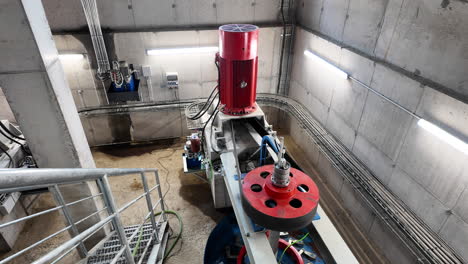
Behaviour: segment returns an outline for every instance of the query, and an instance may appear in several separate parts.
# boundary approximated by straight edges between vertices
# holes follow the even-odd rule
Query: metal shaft
[[[290,179],[289,174],[290,176],[290,165],[286,160],[284,157],[285,152],[284,141],[284,137],[280,137],[280,144],[278,156],[278,161],[275,165],[274,171],[271,179],[273,184],[278,187],[286,187],[289,185]]]

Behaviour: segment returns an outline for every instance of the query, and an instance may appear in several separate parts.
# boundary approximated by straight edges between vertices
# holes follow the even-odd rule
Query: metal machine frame
[[[238,157],[246,150],[260,148],[263,135],[270,135],[276,138],[276,133],[268,123],[261,108],[257,106],[256,111],[244,116],[233,116],[220,113],[212,122],[213,129],[205,129],[205,156],[212,161],[219,158],[221,162],[221,169],[214,173],[210,183],[212,191],[215,207],[233,207],[249,259],[251,263],[276,263],[277,261],[269,240],[263,231],[257,231],[251,219],[246,213],[242,205],[240,177],[241,173]],[[309,229],[313,229],[327,250],[329,263],[359,263],[355,257],[325,213],[320,206],[316,209],[321,219],[310,223]],[[270,148],[266,149],[275,163],[278,159],[277,154]],[[300,168],[287,154],[286,159],[296,168]],[[211,174],[210,168],[206,168],[207,175]],[[233,129],[235,122],[238,129]],[[220,145],[225,147],[218,149]],[[245,139],[250,137],[250,141]]]

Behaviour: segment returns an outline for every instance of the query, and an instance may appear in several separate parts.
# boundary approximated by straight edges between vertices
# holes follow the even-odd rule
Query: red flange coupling
[[[294,231],[305,227],[310,224],[316,213],[319,200],[319,191],[313,180],[306,174],[296,169],[291,168],[289,173],[290,181],[286,187],[279,187],[274,185],[271,179],[274,172],[275,165],[267,165],[255,169],[251,171],[245,176],[242,186],[243,191],[242,200],[244,209],[248,216],[257,224],[269,229],[277,231]]]

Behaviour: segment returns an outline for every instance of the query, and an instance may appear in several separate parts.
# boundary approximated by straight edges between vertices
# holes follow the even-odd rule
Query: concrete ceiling
[[[164,28],[191,27],[197,27],[230,23],[245,23],[268,24],[279,22],[279,16],[280,0],[158,0],[98,0],[97,4],[103,29],[118,30],[134,30]],[[87,26],[80,0],[71,0],[67,1],[57,0],[42,0],[52,31],[66,31],[87,30]]]

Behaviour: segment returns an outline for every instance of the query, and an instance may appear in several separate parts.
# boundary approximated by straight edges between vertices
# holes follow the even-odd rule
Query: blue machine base
[[[204,260],[204,264],[237,264],[237,257],[243,245],[241,234],[234,213],[231,213],[223,218],[212,231],[208,239],[205,249]],[[316,259],[311,259],[304,254],[302,256],[304,263],[325,264],[325,262],[320,258],[320,254],[315,249],[312,237],[308,236],[302,241],[305,243],[294,245],[294,246],[298,251],[302,249],[317,255]],[[292,232],[286,237],[280,237],[286,241],[299,239],[302,237],[308,232],[304,229],[297,232]],[[285,254],[282,260],[282,264],[294,264],[292,258]],[[279,260],[280,255],[282,254],[282,250],[278,250],[277,259]],[[247,255],[244,259],[244,263],[249,263]],[[319,219],[318,214],[314,220]]]

